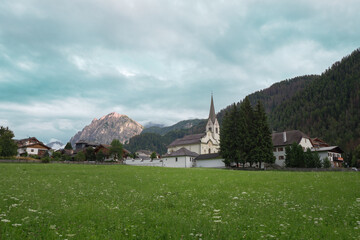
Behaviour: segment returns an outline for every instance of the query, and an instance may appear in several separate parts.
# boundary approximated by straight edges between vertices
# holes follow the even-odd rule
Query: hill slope
[[[277,106],[270,114],[270,122],[273,128],[277,130],[292,129],[298,129],[312,136],[317,136],[322,138],[332,144],[338,145],[347,150],[351,149],[355,146],[360,143],[360,48],[348,56],[337,62],[330,68],[323,73],[319,78],[312,82],[301,91],[296,94],[290,99]]]
[[[167,133],[171,131],[185,129],[189,129],[194,126],[198,125],[203,120],[199,119],[193,119],[189,120],[184,120],[177,123],[171,126],[165,127],[154,126],[147,128],[144,129],[142,133],[156,133],[161,135],[165,135]]]
[[[110,144],[113,139],[117,139],[124,143],[132,137],[141,133],[144,127],[127,116],[123,115],[113,112],[99,119],[95,119],[81,131],[76,134],[70,140],[71,144],[74,146],[76,142],[80,140],[84,140],[94,142],[105,144]]]

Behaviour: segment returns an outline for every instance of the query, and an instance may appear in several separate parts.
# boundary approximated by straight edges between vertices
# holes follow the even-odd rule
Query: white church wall
[[[173,147],[170,147],[168,150],[168,154],[172,154],[171,153],[176,151],[182,148],[184,148],[190,151],[194,152],[198,154],[200,154],[200,144],[194,144],[190,145],[181,145]]]
[[[208,160],[197,160],[196,163],[196,167],[211,168],[225,168],[225,163],[222,161],[225,159],[210,159]]]

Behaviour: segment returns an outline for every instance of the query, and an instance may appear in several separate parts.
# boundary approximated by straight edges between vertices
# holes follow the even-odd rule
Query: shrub
[[[323,159],[323,164],[322,162],[323,168],[330,168],[331,167],[331,163],[329,159],[327,158],[329,157],[327,157]]]
[[[49,163],[50,161],[50,159],[47,155],[45,158],[44,156],[41,160],[42,163]]]

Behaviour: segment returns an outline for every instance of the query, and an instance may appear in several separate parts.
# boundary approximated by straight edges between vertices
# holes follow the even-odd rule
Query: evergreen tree
[[[237,154],[238,134],[236,128],[237,128],[236,124],[236,119],[238,111],[236,105],[234,104],[230,110],[230,111],[226,112],[222,122],[220,137],[221,141],[220,142],[220,151],[226,165],[227,166],[229,166],[231,162],[239,163],[238,152]]]
[[[77,153],[75,157],[75,160],[78,161],[85,161],[86,159],[85,153],[82,151],[81,151]]]
[[[156,152],[152,152],[150,156],[151,160],[153,160],[153,159],[157,158],[157,156]]]
[[[66,147],[65,145],[64,149],[71,150],[73,149],[71,143],[69,142],[67,142]]]
[[[254,132],[256,133],[253,137],[256,143],[253,149],[253,154],[255,161],[259,163],[259,169],[261,166],[262,162],[271,163],[275,163],[275,158],[273,154],[273,148],[271,132],[269,126],[264,108],[259,100],[256,106],[254,117],[255,115],[254,124],[255,122]]]
[[[7,127],[6,128],[2,126],[0,128],[0,156],[6,157],[15,156],[17,153],[17,145],[13,139],[12,139],[14,136],[13,132]]]

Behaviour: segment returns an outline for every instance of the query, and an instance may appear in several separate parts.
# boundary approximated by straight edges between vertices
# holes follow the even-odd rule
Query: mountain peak
[[[76,142],[81,139],[102,144],[110,144],[113,139],[117,139],[124,143],[132,137],[141,133],[144,127],[137,122],[129,118],[128,116],[114,112],[112,112],[98,119],[95,118],[91,123],[83,128],[83,130],[78,132],[75,136],[71,138],[70,142],[74,146]]]

